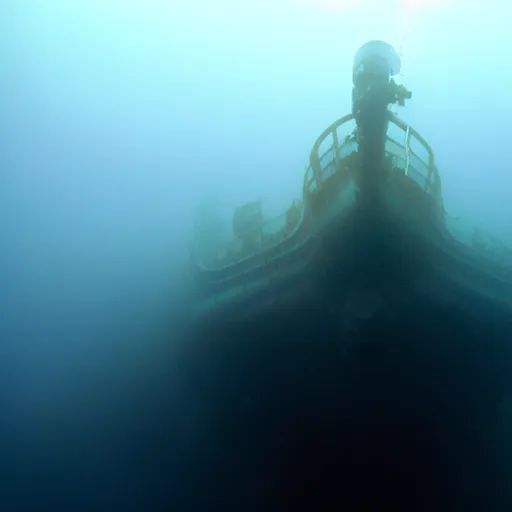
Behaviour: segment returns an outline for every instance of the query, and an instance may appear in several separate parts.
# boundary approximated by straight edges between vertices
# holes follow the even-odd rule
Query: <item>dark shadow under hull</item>
[[[203,332],[189,348],[187,372],[200,399],[206,406],[202,432],[190,447],[204,472],[196,483],[203,498],[225,510],[380,510],[383,506],[395,510],[508,510],[511,503],[508,489],[512,479],[503,440],[497,433],[504,419],[498,416],[499,406],[511,391],[512,327],[508,311],[477,296],[459,292],[457,304],[440,304],[431,297],[410,295],[404,302],[383,308],[369,320],[362,320],[348,328],[334,306],[328,310],[319,303],[314,307],[282,309],[262,322],[234,322],[223,330]],[[196,503],[201,510],[210,510],[206,503]]]
[[[501,432],[506,421],[499,407],[512,391],[512,314],[510,308],[510,285],[503,271],[449,237],[441,218],[424,198],[390,193],[370,205],[355,201],[343,216],[333,216],[311,240],[308,264],[282,281],[280,285],[224,307],[219,315],[207,315],[194,325],[182,353],[187,373],[205,407],[204,429],[190,447],[205,472],[194,477],[202,496],[188,496],[199,510],[241,510],[460,510],[506,511],[512,504],[509,488],[512,476]]]

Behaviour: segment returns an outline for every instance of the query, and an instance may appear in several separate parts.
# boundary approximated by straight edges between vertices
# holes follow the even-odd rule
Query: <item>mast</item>
[[[401,65],[400,59],[393,47],[382,41],[370,41],[362,46],[355,55],[353,66],[352,110],[357,126],[356,131],[360,157],[359,188],[359,199],[364,207],[372,207],[377,206],[380,196],[378,192],[382,181],[385,177],[383,168],[386,136],[389,118],[388,105],[396,103],[403,106],[405,99],[411,98],[411,93],[402,86],[396,84],[391,77],[399,73]]]

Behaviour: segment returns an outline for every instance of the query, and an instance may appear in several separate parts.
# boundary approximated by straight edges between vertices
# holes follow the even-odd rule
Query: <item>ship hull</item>
[[[207,445],[217,447],[208,460],[200,459],[208,467],[226,467],[227,477],[218,476],[214,489],[236,489],[215,494],[211,499],[225,504],[224,509],[269,510],[298,510],[307,503],[322,510],[375,510],[387,506],[396,510],[506,510],[501,505],[511,500],[504,467],[510,454],[503,439],[492,437],[507,424],[497,415],[501,404],[512,391],[512,318],[504,284],[497,269],[454,241],[444,228],[442,216],[429,200],[401,183],[386,183],[379,198],[372,206],[359,201],[355,180],[310,226],[299,250],[286,252],[271,281],[263,269],[253,275],[267,284],[251,294],[235,296],[231,303],[202,311],[193,336],[188,338],[186,368],[195,389],[203,383],[200,394],[209,398]]]
[[[294,233],[271,250],[251,258],[239,265],[219,271],[200,270],[196,276],[193,316],[196,321],[223,322],[238,321],[265,316],[281,309],[294,308],[301,304],[324,304],[327,299],[342,303],[354,302],[356,296],[363,302],[384,303],[401,295],[416,294],[429,294],[444,302],[456,300],[457,290],[476,294],[510,308],[512,304],[512,280],[509,272],[455,239],[445,227],[444,213],[427,194],[403,174],[397,174],[382,182],[377,195],[369,203],[360,194],[355,172],[322,204],[316,206],[316,212],[305,215]]]
[[[512,392],[512,279],[509,271],[456,240],[446,227],[439,175],[429,145],[407,125],[389,116],[384,104],[364,103],[364,95],[374,89],[363,89],[354,95],[357,127],[355,137],[343,131],[349,115],[328,126],[315,143],[305,175],[302,217],[294,231],[273,247],[224,268],[209,270],[198,264],[195,269],[193,330],[183,347],[190,386],[209,405],[201,461],[202,467],[224,468],[222,472],[206,472],[205,480],[213,489],[208,501],[226,510],[317,510],[510,510],[510,455],[505,437],[495,435],[507,430],[497,411]],[[385,136],[388,120],[400,128],[403,145]],[[411,138],[426,152],[426,158],[415,157]]]
[[[401,181],[384,183],[379,198],[370,205],[359,198],[355,179],[318,211],[316,221],[304,220],[307,231],[289,242],[288,250],[274,255],[273,266],[245,272],[246,293],[233,294],[223,305],[219,296],[205,298],[185,348],[190,385],[209,400],[206,445],[216,448],[200,455],[204,466],[225,468],[226,477],[216,475],[212,499],[228,510],[298,510],[306,503],[323,510],[375,510],[388,506],[396,510],[506,510],[511,500],[506,469],[510,451],[504,438],[496,438],[496,432],[506,431],[507,420],[497,414],[512,390],[512,317],[506,295],[511,291],[499,269],[455,241],[445,229],[442,214],[425,195]]]

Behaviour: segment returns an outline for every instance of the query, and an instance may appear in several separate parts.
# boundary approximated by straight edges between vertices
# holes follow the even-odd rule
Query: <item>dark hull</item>
[[[474,256],[445,239],[445,232],[433,228],[434,218],[424,222],[425,232],[391,212],[365,211],[355,207],[336,220],[317,241],[308,266],[287,281],[288,292],[271,288],[253,299],[258,308],[250,309],[248,301],[232,305],[220,315],[197,324],[187,359],[191,385],[208,404],[204,431],[192,449],[199,451],[197,464],[216,469],[194,483],[194,488],[206,489],[197,508],[205,511],[213,501],[223,510],[351,510],[429,511],[433,510],[510,511],[512,471],[509,461],[512,454],[507,437],[511,425],[501,404],[512,391],[512,325],[510,309],[500,294],[500,281]]]
[[[198,318],[185,350],[191,385],[209,405],[205,419],[208,428],[195,443],[202,464],[218,470],[193,484],[207,489],[198,508],[215,501],[223,510],[382,510],[510,510],[511,452],[506,433],[512,425],[502,404],[512,392],[512,315],[510,309],[510,284],[505,271],[454,240],[444,227],[443,217],[424,194],[401,179],[384,187],[379,201],[367,206],[355,194],[343,196],[343,207],[330,200],[317,224],[308,220],[308,236],[291,239],[287,248],[299,246],[297,251],[284,251],[281,259],[275,258],[272,280],[267,267],[245,272],[249,283],[264,279],[268,285],[254,288]]]
[[[217,322],[246,319],[302,304],[323,303],[327,297],[336,297],[337,302],[345,300],[348,304],[356,296],[363,300],[366,293],[369,301],[384,303],[395,297],[411,293],[428,294],[443,302],[455,301],[453,290],[464,290],[512,309],[512,273],[456,240],[445,227],[444,216],[429,197],[405,176],[398,175],[383,183],[376,198],[370,204],[360,199],[354,178],[350,177],[337,194],[319,207],[315,215],[306,215],[295,232],[271,250],[248,259],[241,264],[218,271],[200,271],[197,275],[197,299],[194,304],[195,318],[199,321],[207,320]]]
[[[198,401],[206,405],[203,425],[208,426],[190,443],[197,452],[196,463],[211,470],[194,474],[193,488],[205,491],[191,496],[189,509],[265,511],[299,510],[512,511],[512,449],[508,433],[512,428],[512,406],[507,412],[503,404],[512,393],[512,284],[510,272],[454,239],[445,225],[439,177],[428,145],[406,125],[397,121],[405,136],[402,168],[380,165],[392,152],[384,137],[388,114],[382,102],[371,102],[373,88],[354,95],[358,146],[352,167],[340,129],[347,117],[337,121],[320,136],[312,151],[304,187],[305,214],[294,233],[269,250],[219,271],[197,268],[193,325],[183,349],[183,364]],[[410,144],[411,132],[428,152],[427,163],[413,162]],[[326,153],[318,149],[329,136],[334,141]]]

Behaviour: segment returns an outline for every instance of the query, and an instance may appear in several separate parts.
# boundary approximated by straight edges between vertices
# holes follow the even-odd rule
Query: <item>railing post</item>
[[[321,171],[320,160],[318,156],[318,149],[315,145],[311,154],[310,159],[311,166],[313,170],[314,179],[316,180],[317,184],[317,188],[320,188],[321,182]]]
[[[332,132],[334,148],[335,148],[336,169],[337,170],[340,163],[340,149],[338,136],[337,132],[337,128],[335,125]]]
[[[408,176],[408,170],[410,162],[410,127],[408,124],[406,129],[405,136],[405,175]]]
[[[429,161],[428,166],[427,179],[425,189],[428,193],[430,191],[431,187],[431,179],[434,165],[432,153],[429,150]],[[436,189],[438,184],[436,179]],[[437,194],[437,189],[436,192]]]

